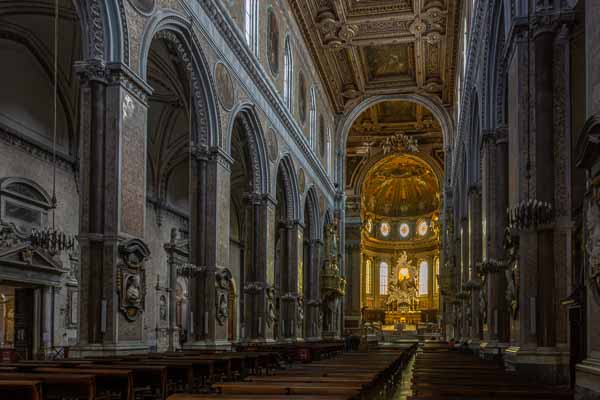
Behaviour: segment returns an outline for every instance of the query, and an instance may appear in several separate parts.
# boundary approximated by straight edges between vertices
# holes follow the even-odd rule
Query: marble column
[[[282,329],[282,339],[286,341],[295,341],[302,336],[303,326],[303,322],[298,317],[298,299],[300,295],[298,282],[299,276],[299,268],[303,261],[302,252],[303,232],[302,227],[298,221],[287,221],[282,228],[282,235],[286,243],[285,247],[287,251],[285,261],[282,265],[281,299],[280,322]]]
[[[118,63],[106,64],[98,60],[90,60],[74,65],[81,83],[80,104],[81,111],[80,134],[80,218],[78,238],[81,250],[80,333],[78,346],[73,349],[73,354],[80,355],[108,354],[120,352],[148,351],[143,341],[143,303],[134,315],[125,315],[122,305],[123,288],[118,285],[119,272],[133,261],[127,255],[134,251],[139,257],[141,270],[149,252],[143,242],[146,208],[146,142],[147,98],[151,93],[152,89],[125,65]],[[145,287],[140,285],[141,295],[145,295]],[[143,280],[143,272],[136,277]]]

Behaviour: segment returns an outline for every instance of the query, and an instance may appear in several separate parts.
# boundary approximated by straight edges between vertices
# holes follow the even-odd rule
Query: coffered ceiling
[[[289,0],[306,40],[319,68],[333,104],[340,113],[347,110],[367,96],[394,93],[421,93],[437,96],[442,104],[451,104],[453,85],[454,53],[456,28],[457,0]]]

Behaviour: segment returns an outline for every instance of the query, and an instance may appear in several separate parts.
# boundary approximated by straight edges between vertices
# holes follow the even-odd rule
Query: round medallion
[[[424,236],[427,234],[428,230],[428,226],[427,221],[423,220],[419,222],[417,227],[417,231],[420,236]]]
[[[401,237],[405,238],[409,235],[410,231],[410,229],[407,223],[403,223],[400,225],[399,232],[401,236]]]
[[[298,174],[298,184],[300,193],[304,193],[306,182],[305,174],[303,169],[301,168],[300,167]]]
[[[278,155],[278,147],[277,136],[274,130],[272,128],[268,130],[267,137],[267,142],[269,159],[273,162],[277,161]]]
[[[380,231],[383,236],[386,237],[389,235],[390,231],[390,227],[389,223],[385,222],[382,222],[380,226]]]
[[[144,14],[151,14],[154,10],[155,4],[155,0],[129,0],[130,3],[135,9]]]
[[[226,66],[221,63],[217,63],[215,70],[215,77],[218,94],[219,99],[223,107],[228,111],[232,109],[234,104],[235,98],[234,86],[229,72]]]

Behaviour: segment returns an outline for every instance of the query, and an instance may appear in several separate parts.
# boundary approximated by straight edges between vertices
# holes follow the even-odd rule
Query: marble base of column
[[[520,376],[530,380],[546,384],[557,385],[563,385],[568,383],[569,379],[569,353],[567,349],[552,347],[520,348],[514,346],[508,348],[504,353],[504,361],[507,369],[516,371]]]
[[[579,364],[576,365],[576,373],[575,400],[600,400],[600,352],[592,352],[591,356]]]

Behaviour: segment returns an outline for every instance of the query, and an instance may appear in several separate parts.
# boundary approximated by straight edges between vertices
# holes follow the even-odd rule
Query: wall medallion
[[[272,128],[268,130],[267,135],[267,142],[269,159],[273,162],[277,161],[278,155],[278,147],[277,136],[274,130]]]
[[[306,184],[306,179],[304,171],[302,168],[300,168],[298,174],[298,184],[299,190],[301,194],[304,193]]]
[[[217,63],[215,70],[215,77],[219,100],[220,100],[222,106],[228,111],[232,109],[234,104],[235,98],[235,91],[232,79],[228,70],[226,66],[222,63]]]
[[[129,0],[129,3],[137,10],[142,13],[147,15],[151,14],[154,10],[155,6],[155,0]]]
[[[306,97],[306,84],[304,76],[301,70],[299,73],[298,90],[298,113],[300,122],[303,126],[306,121],[306,108],[307,104]]]
[[[279,31],[277,19],[275,13],[272,8],[269,8],[267,21],[268,25],[267,29],[268,35],[267,49],[269,65],[272,73],[275,75],[278,75],[279,69]]]

